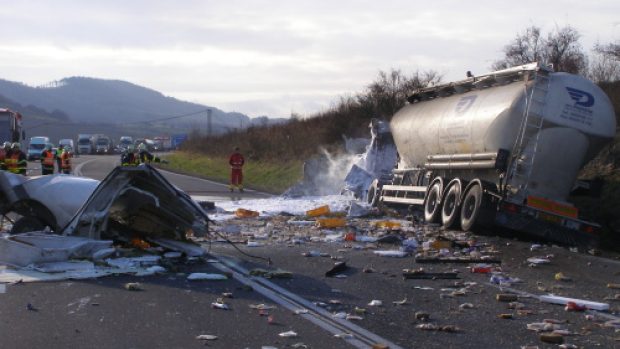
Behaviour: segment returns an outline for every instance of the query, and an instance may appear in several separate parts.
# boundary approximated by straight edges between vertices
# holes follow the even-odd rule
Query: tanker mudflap
[[[542,239],[545,241],[557,243],[566,246],[574,246],[586,249],[599,246],[600,237],[596,234],[570,228],[550,220],[540,219],[535,219],[529,215],[517,212],[512,212],[505,210],[499,210],[495,217],[495,225],[508,229],[512,232],[523,237],[533,237],[537,239]]]

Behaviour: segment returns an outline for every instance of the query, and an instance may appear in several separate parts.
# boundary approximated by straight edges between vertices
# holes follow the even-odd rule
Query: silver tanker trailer
[[[425,221],[441,223],[444,227],[471,230],[477,226],[497,225],[571,245],[590,244],[597,241],[597,224],[583,220],[578,211],[567,199],[575,183],[579,170],[615,136],[616,124],[613,106],[603,91],[587,79],[571,74],[555,72],[537,62],[459,81],[418,90],[408,98],[409,103],[392,117],[391,130],[399,155],[399,162],[389,184],[375,180],[368,193],[368,201],[423,206]]]

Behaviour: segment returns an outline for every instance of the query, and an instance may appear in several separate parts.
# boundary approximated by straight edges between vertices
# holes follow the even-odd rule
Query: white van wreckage
[[[204,250],[190,240],[191,236],[199,237],[207,235],[210,220],[206,212],[188,195],[170,183],[155,169],[147,164],[136,167],[117,167],[101,182],[95,180],[66,175],[54,175],[29,178],[0,171],[0,212],[3,220],[14,218],[11,234],[0,239],[0,263],[16,266],[24,266],[32,263],[65,260],[69,257],[90,258],[102,249],[111,247],[113,243],[128,244],[135,239],[158,245],[170,250],[180,251],[192,256],[204,254]],[[108,244],[93,242],[107,240]]]

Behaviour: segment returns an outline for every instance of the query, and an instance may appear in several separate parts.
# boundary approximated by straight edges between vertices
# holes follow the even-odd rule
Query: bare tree
[[[597,52],[614,59],[618,61],[620,61],[620,43],[609,43],[611,44],[603,45],[596,45],[595,50]]]
[[[504,46],[504,58],[495,62],[492,68],[496,70],[504,69],[510,67],[543,60],[543,54],[544,40],[541,36],[541,29],[535,26],[531,26],[525,30],[522,34],[518,34],[511,44]]]
[[[387,118],[391,117],[398,109],[405,105],[407,96],[416,89],[441,82],[441,75],[434,71],[421,72],[417,71],[410,76],[406,76],[399,70],[393,69],[389,72],[380,71],[377,79],[367,87],[367,92],[358,96],[358,100],[361,105],[370,107],[374,113]]]
[[[588,73],[588,78],[592,80],[597,83],[606,83],[620,80],[620,60],[616,60],[612,56],[598,52],[595,52],[590,62]]]
[[[504,47],[504,57],[493,64],[493,69],[501,69],[516,65],[525,64],[538,61],[544,64],[552,64],[556,71],[562,71],[579,74],[585,73],[587,69],[587,58],[579,42],[580,36],[579,32],[571,26],[567,26],[563,28],[557,28],[544,38],[539,27],[531,26],[522,33],[517,35],[513,42]]]
[[[553,64],[555,70],[573,73],[585,73],[587,69],[587,58],[579,42],[580,35],[577,30],[568,26],[549,34],[546,41],[547,47],[547,55],[546,59],[547,63]]]

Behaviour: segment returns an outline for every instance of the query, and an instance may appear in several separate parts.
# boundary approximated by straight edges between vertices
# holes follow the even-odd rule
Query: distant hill
[[[76,123],[115,124],[120,127],[124,124],[160,119],[182,115],[196,113],[196,115],[159,122],[160,126],[164,124],[194,128],[198,125],[206,128],[206,109],[212,109],[212,126],[214,132],[221,132],[236,128],[244,128],[257,123],[261,124],[272,123],[272,119],[251,120],[247,115],[234,112],[225,112],[213,107],[182,101],[171,97],[165,96],[160,92],[124,81],[116,80],[108,80],[84,77],[69,77],[45,86],[33,87],[17,82],[0,79],[0,94],[13,101],[24,106],[34,106],[51,114],[56,113]],[[273,120],[274,123],[282,120]]]

